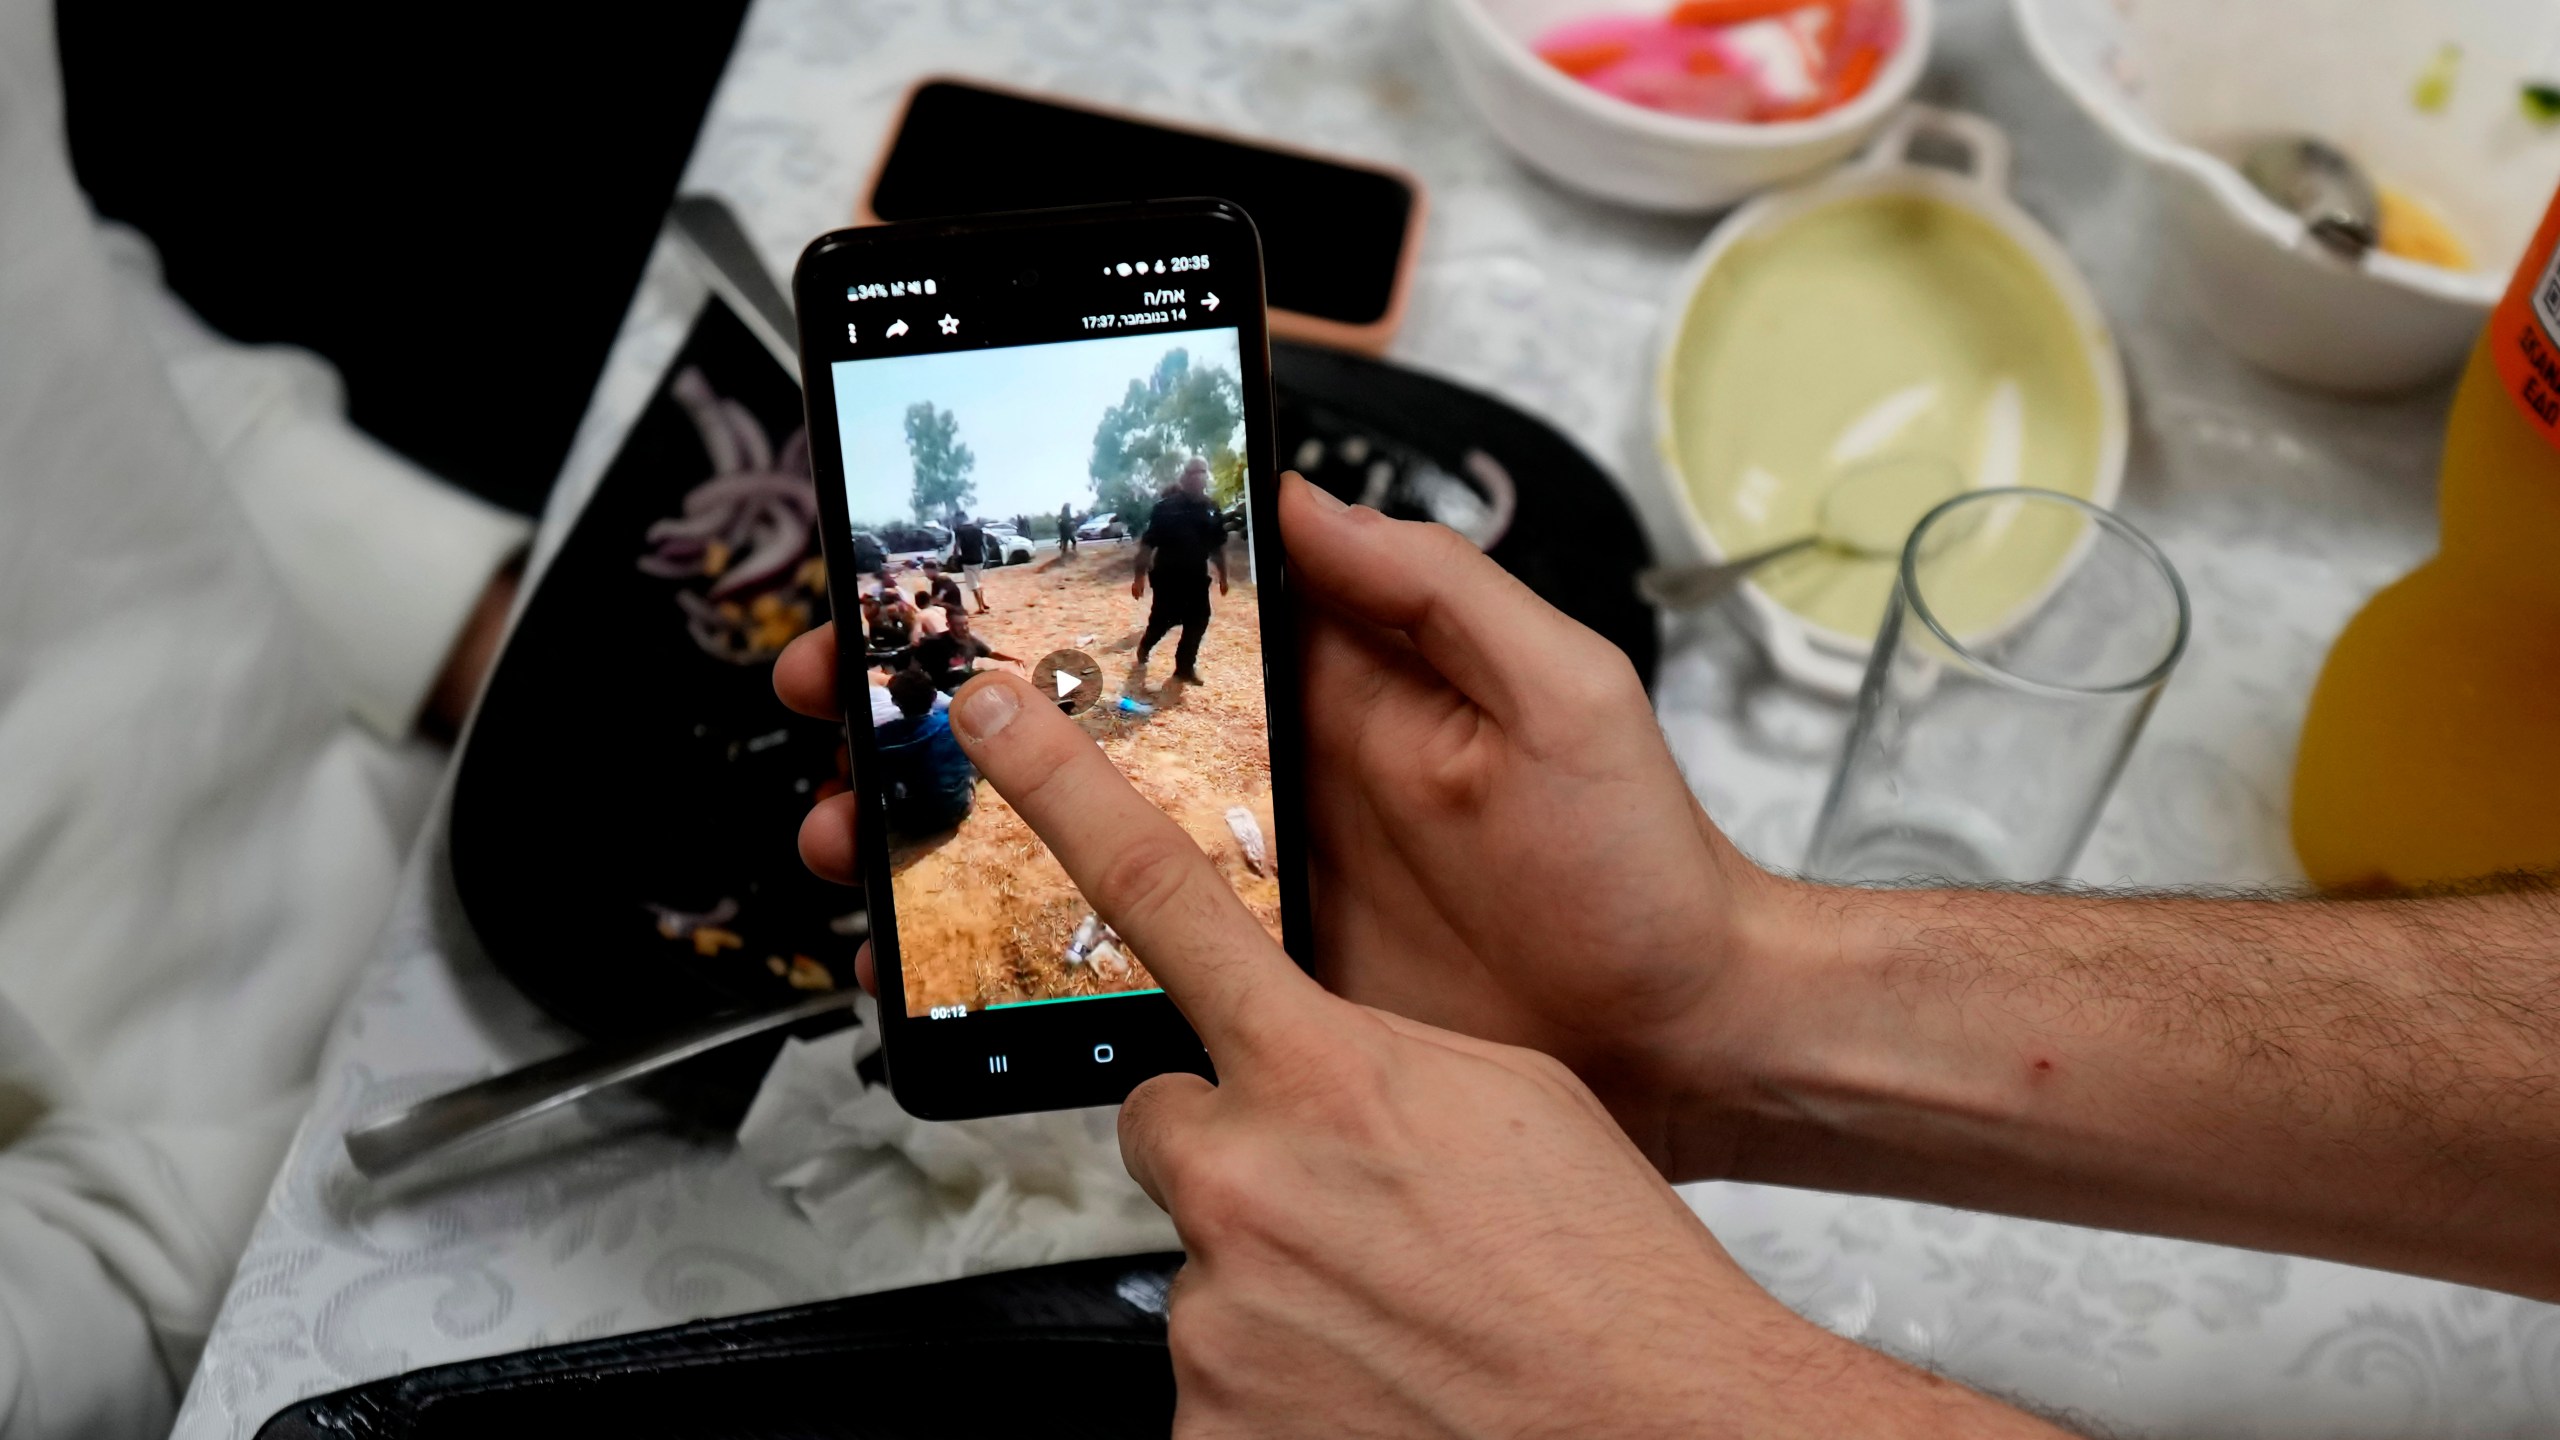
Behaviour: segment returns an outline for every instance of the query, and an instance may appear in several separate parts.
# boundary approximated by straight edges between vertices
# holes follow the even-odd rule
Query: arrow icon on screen
[[[902,318],[893,321],[885,330],[884,335],[888,338],[902,337],[908,333],[908,326]]]
[[[1055,673],[1053,678],[1058,698],[1062,700],[1074,692],[1082,682],[1082,678],[1069,670],[1062,668]]]
[[[1201,303],[1206,310],[1214,313],[1221,303],[1219,298],[1213,291],[1205,294]]]

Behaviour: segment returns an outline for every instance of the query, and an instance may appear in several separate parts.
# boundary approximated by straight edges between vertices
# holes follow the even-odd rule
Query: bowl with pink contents
[[[1434,29],[1467,95],[1490,128],[1532,167],[1568,186],[1616,203],[1663,211],[1709,211],[1843,159],[1859,148],[1909,95],[1926,64],[1932,28],[1932,0],[1521,0],[1432,0]]]

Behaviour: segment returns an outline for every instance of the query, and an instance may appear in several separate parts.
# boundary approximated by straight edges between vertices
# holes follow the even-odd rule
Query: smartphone
[[[1176,200],[847,229],[823,236],[806,249],[794,277],[809,432],[836,632],[889,1085],[909,1113],[935,1120],[1113,1103],[1157,1072],[1211,1073],[1207,1053],[1133,947],[1101,921],[1041,841],[970,766],[948,730],[947,694],[978,668],[1012,667],[1078,723],[1146,796],[1184,825],[1284,949],[1306,963],[1307,889],[1300,857],[1300,741],[1286,568],[1278,539],[1262,257],[1252,221],[1222,200]],[[1143,546],[1153,561],[1144,598],[1133,597],[1134,560]]]
[[[865,218],[888,222],[1198,194],[1225,196],[1249,214],[1265,242],[1271,328],[1281,338],[1375,353],[1383,350],[1400,322],[1413,258],[1418,251],[1426,202],[1418,179],[1391,167],[1268,145],[960,79],[939,76],[919,82],[910,92],[877,166],[862,210]]]

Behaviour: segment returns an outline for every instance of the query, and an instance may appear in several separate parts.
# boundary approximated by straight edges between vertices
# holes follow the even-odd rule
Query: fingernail
[[[1326,513],[1335,513],[1348,508],[1344,502],[1323,487],[1306,481],[1312,500],[1320,510]]]
[[[1009,724],[1018,711],[1018,702],[1010,686],[1000,683],[986,683],[966,697],[961,709],[960,719],[971,741],[981,743],[990,740]]]

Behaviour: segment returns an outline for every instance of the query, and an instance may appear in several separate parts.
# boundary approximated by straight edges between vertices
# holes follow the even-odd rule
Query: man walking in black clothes
[[[983,528],[975,518],[954,512],[951,525],[956,563],[960,566],[977,613],[989,613],[990,607],[985,599],[983,570],[985,543]]]
[[[1155,596],[1137,653],[1138,684],[1142,684],[1150,650],[1172,629],[1181,628],[1172,679],[1188,684],[1200,684],[1195,662],[1210,618],[1209,569],[1215,568],[1218,592],[1226,595],[1229,584],[1224,549],[1225,529],[1206,497],[1210,470],[1206,460],[1195,456],[1185,464],[1175,490],[1159,502],[1138,546],[1131,594],[1143,597],[1152,577]]]
[[[1058,531],[1059,551],[1061,558],[1071,557],[1075,551],[1076,545],[1075,522],[1071,504],[1062,504],[1058,517]]]

